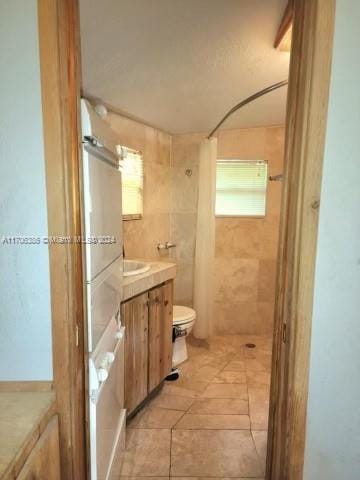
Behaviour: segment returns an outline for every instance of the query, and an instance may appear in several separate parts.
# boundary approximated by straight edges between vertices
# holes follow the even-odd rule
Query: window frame
[[[126,149],[130,153],[139,155],[141,157],[142,167],[142,187],[141,191],[142,209],[142,213],[122,214],[122,220],[124,221],[139,220],[143,219],[144,213],[144,187],[145,183],[144,164],[144,159],[143,154],[141,150],[136,150],[122,145],[118,145],[117,148],[121,157],[123,154],[123,149]],[[121,169],[122,181],[122,189],[123,187],[123,179],[124,173]]]
[[[269,168],[268,160],[258,159],[247,159],[247,160],[236,158],[216,158],[215,185],[214,211],[215,218],[234,218],[257,219],[262,219],[266,218],[267,214],[268,204],[268,199],[267,195],[268,191],[268,166]],[[265,196],[265,207],[263,215],[257,215],[235,214],[216,214],[216,204],[217,190],[216,186],[217,178],[217,166],[218,162],[225,162],[232,163],[230,162],[243,163],[263,163],[266,167],[266,171]]]

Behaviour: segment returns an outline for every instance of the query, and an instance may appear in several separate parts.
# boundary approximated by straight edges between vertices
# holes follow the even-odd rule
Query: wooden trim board
[[[50,381],[0,381],[0,392],[49,392],[53,390],[53,383]]]
[[[267,468],[267,480],[302,480],[304,458],[306,417],[313,294],[320,193],[330,78],[335,7],[335,0],[297,0],[294,5],[294,23],[288,97],[285,156],[285,170],[277,279],[272,376],[271,386]]]
[[[80,92],[79,70],[78,9],[77,1],[69,0],[38,0],[38,10],[41,84],[48,216],[48,232],[50,236],[64,236],[73,238],[81,234],[79,172],[79,137],[78,133]],[[81,245],[73,243],[65,244],[52,243],[49,247],[54,383],[59,417],[62,479],[71,480],[81,480],[86,478],[85,417],[85,379],[82,278],[82,258]]]
[[[294,14],[294,4],[293,0],[289,0],[287,4],[286,8],[279,26],[274,43],[274,48],[278,48],[281,43],[286,35],[287,35],[292,26]]]

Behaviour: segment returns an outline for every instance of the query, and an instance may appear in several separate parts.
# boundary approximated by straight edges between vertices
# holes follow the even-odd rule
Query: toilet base
[[[178,337],[175,341],[173,345],[172,366],[175,367],[188,359],[187,345],[186,344],[185,336],[181,337]]]

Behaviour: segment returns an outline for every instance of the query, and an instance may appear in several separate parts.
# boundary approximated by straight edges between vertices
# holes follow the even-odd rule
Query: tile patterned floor
[[[148,480],[176,478],[180,480],[233,479],[263,479],[265,466],[271,357],[271,341],[269,337],[233,335],[213,338],[208,342],[190,339],[188,343],[189,360],[180,366],[180,378],[174,382],[167,382],[156,398],[128,423],[126,449],[121,468],[111,480],[140,479],[144,477]],[[248,342],[256,343],[256,348],[250,350],[243,345]]]

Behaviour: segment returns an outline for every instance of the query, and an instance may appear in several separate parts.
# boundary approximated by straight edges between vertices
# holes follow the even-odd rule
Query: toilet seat
[[[194,321],[196,317],[196,313],[192,308],[183,306],[174,305],[173,310],[173,325],[182,325],[193,322]]]

